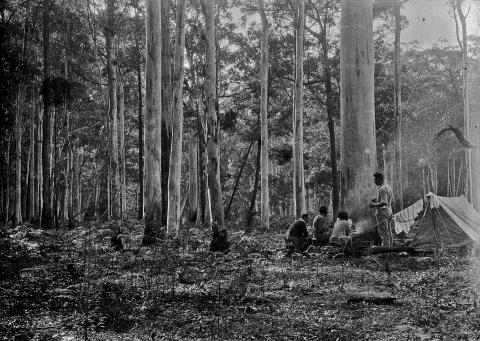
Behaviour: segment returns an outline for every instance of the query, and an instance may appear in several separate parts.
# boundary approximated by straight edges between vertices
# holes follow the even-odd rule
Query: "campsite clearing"
[[[7,308],[0,312],[0,333],[8,338],[24,335],[31,339],[81,339],[87,333],[90,340],[151,340],[150,335],[155,331],[157,340],[206,340],[219,339],[240,340],[253,339],[276,340],[311,339],[334,340],[478,340],[480,328],[480,312],[477,308],[480,277],[478,261],[464,250],[418,257],[395,255],[346,258],[339,256],[333,258],[319,250],[313,250],[309,259],[295,254],[292,258],[284,258],[275,250],[282,247],[284,222],[277,222],[277,233],[246,235],[241,231],[231,232],[232,250],[227,256],[207,252],[208,230],[193,229],[178,241],[168,241],[155,248],[138,248],[141,237],[141,224],[129,221],[130,229],[123,237],[130,251],[112,252],[108,245],[108,235],[115,224],[89,225],[68,233],[36,230],[27,227],[5,230],[2,243],[10,249],[1,248],[2,275],[0,305]]]

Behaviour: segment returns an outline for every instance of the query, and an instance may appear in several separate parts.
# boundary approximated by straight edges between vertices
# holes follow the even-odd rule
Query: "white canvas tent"
[[[430,193],[427,196],[427,205],[420,223],[418,231],[411,244],[418,251],[434,249],[437,245],[444,247],[458,247],[465,246],[473,242],[477,243],[480,242],[480,215],[473,207],[464,196],[456,197],[443,197]]]

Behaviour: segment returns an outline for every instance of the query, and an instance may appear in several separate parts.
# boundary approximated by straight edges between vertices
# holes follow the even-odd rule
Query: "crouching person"
[[[312,243],[312,238],[308,234],[307,228],[308,218],[308,214],[303,214],[301,218],[293,222],[290,226],[286,233],[285,238],[286,247],[288,251],[287,255],[290,255],[294,252],[299,252],[305,255],[307,250]]]
[[[334,225],[333,231],[329,241],[330,245],[338,247],[342,249],[344,253],[351,253],[352,249],[352,244],[350,236],[350,226],[348,222],[348,213],[344,211],[340,211],[338,214],[338,218]]]
[[[329,242],[330,233],[329,228],[330,230],[330,225],[327,220],[328,210],[327,206],[321,206],[319,210],[319,214],[314,218],[313,223],[313,233],[315,238],[314,245],[317,246],[323,246],[328,244]]]

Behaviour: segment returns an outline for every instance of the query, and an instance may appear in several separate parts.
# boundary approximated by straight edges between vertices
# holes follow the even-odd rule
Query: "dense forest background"
[[[44,200],[51,200],[51,226],[73,225],[81,220],[143,217],[143,166],[145,99],[145,6],[140,1],[47,1],[1,1],[1,107],[0,138],[1,152],[0,211],[3,223],[10,220],[39,222]],[[262,26],[256,1],[222,0],[215,4],[216,89],[219,120],[220,170],[222,197],[227,221],[252,223],[260,207],[260,41]],[[447,125],[461,128],[463,124],[462,79],[462,53],[459,46],[438,45],[424,49],[413,42],[401,45],[402,141],[402,162],[403,206],[408,205],[430,190],[442,195],[458,195],[465,192],[465,153],[455,138],[447,135],[435,141],[435,134]],[[339,36],[340,0],[305,1],[304,73],[303,77],[304,159],[306,210],[314,211],[321,205],[339,207],[332,199],[332,160],[335,173],[339,157]],[[287,0],[265,1],[265,10],[269,23],[269,55],[268,96],[270,209],[272,218],[293,215],[293,160],[292,121],[295,63],[295,6]],[[206,129],[205,86],[206,44],[204,15],[199,1],[186,1],[183,97],[184,124],[181,166],[181,205],[184,223],[209,221],[209,197],[206,184],[207,171],[205,137]],[[397,178],[394,162],[394,52],[395,18],[392,7],[380,4],[374,7],[375,89],[375,110],[378,165],[390,182]],[[172,92],[173,59],[176,4],[164,1],[168,21],[163,22],[168,70],[164,86]],[[169,152],[172,134],[171,116],[163,115],[162,160],[163,225],[166,225]],[[467,50],[472,60],[478,59],[479,39],[470,35]],[[112,104],[109,57],[116,74],[115,108]],[[51,164],[51,183],[47,183],[43,159],[48,158]],[[45,147],[45,128],[52,136],[51,148]],[[168,113],[168,94],[166,90],[162,110]],[[44,112],[46,104],[51,112],[48,123]],[[408,20],[402,17],[401,27],[408,27]]]

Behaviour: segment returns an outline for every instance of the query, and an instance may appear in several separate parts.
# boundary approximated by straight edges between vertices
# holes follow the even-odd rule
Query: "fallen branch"
[[[394,304],[397,299],[396,297],[352,297],[347,300],[347,303],[362,303],[362,302],[370,304],[387,305],[389,305]]]

